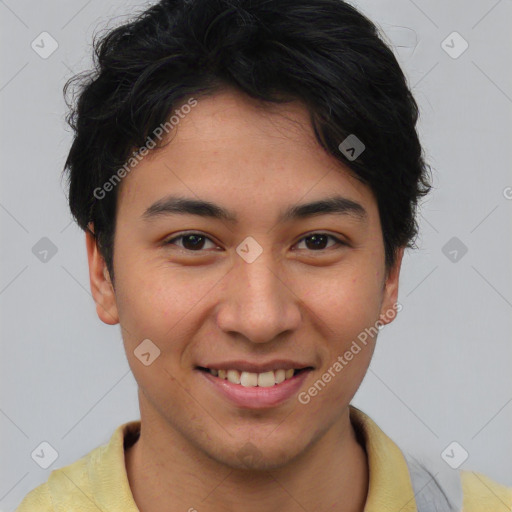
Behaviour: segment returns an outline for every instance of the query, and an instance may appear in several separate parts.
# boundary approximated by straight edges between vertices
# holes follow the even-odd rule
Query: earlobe
[[[93,233],[93,225],[89,224],[90,232],[86,230],[86,244],[89,268],[90,286],[92,295],[96,305],[96,310],[99,318],[106,324],[113,325],[119,323],[119,318],[117,308],[115,293],[113,288],[105,261],[98,248],[96,239]]]
[[[392,267],[389,269],[384,286],[383,297],[380,314],[380,321],[383,325],[388,324],[396,317],[397,312],[401,310],[401,306],[398,302],[398,298],[399,278],[402,260],[405,248],[402,247],[397,250],[395,261]]]

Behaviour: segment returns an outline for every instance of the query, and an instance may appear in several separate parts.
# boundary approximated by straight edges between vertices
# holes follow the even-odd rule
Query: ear
[[[113,325],[119,323],[119,319],[116,302],[115,293],[105,261],[99,250],[93,229],[93,223],[88,225],[90,232],[86,230],[86,243],[88,259],[90,283],[91,292],[96,305],[97,316],[106,324]]]
[[[384,284],[383,299],[381,304],[381,308],[379,322],[383,325],[388,324],[394,320],[398,311],[402,309],[401,305],[397,303],[398,299],[399,277],[404,250],[404,247],[397,249],[395,261],[392,267],[388,269],[386,280]]]

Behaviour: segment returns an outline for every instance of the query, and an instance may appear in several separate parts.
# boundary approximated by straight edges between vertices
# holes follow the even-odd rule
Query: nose
[[[285,283],[284,274],[278,262],[272,261],[269,251],[264,251],[254,262],[248,263],[241,258],[235,263],[235,267],[226,275],[223,291],[223,299],[217,309],[216,321],[219,328],[232,335],[237,334],[254,343],[264,343],[273,341],[280,335],[288,331],[295,331],[300,324],[302,318],[299,298],[294,293],[289,283]]]

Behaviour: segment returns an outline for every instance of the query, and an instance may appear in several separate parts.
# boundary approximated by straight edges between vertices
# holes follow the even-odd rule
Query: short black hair
[[[68,175],[70,209],[79,226],[86,231],[93,222],[95,237],[112,279],[114,279],[113,258],[117,188],[98,198],[98,192],[145,142],[157,127],[167,122],[175,107],[188,99],[212,94],[230,86],[267,105],[299,100],[308,110],[316,139],[325,150],[346,165],[357,178],[371,189],[377,201],[382,228],[387,269],[394,263],[397,249],[407,246],[412,247],[418,232],[416,217],[418,200],[430,190],[429,167],[425,162],[416,127],[419,111],[406,79],[390,47],[384,42],[375,24],[352,6],[341,0],[162,0],[136,16],[133,20],[109,31],[94,41],[94,69],[70,78],[63,88],[66,99],[71,86],[74,93],[67,103],[69,110],[66,120],[73,130],[74,137],[64,168]],[[340,144],[353,133],[366,147],[355,160],[339,149]]]

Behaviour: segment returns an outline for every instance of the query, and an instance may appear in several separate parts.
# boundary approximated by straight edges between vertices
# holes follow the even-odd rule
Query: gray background
[[[422,447],[438,458],[451,441],[457,441],[470,455],[460,468],[480,471],[503,484],[512,485],[512,379],[510,375],[512,312],[512,199],[511,151],[512,72],[510,65],[510,24],[512,8],[511,0],[452,1],[366,0],[356,4],[379,25],[393,44],[421,108],[420,130],[436,187],[422,208],[419,250],[409,251],[404,260],[399,301],[404,307],[396,321],[382,331],[371,367],[353,403],[372,416],[379,426],[403,447]],[[1,381],[0,412],[1,444],[0,511],[11,512],[28,491],[47,479],[52,470],[73,462],[109,439],[117,425],[139,417],[135,383],[124,355],[119,328],[105,325],[97,318],[89,287],[84,235],[69,218],[61,171],[71,138],[64,122],[63,82],[74,73],[89,68],[92,32],[123,22],[133,6],[149,4],[116,0],[61,1],[0,0],[2,69],[0,77],[1,152],[0,243]],[[58,451],[58,459],[46,470],[39,468],[30,454],[44,440]],[[60,45],[52,55],[43,60],[30,45],[45,30]],[[470,44],[457,59],[447,54],[440,44],[455,30]],[[43,263],[31,250],[45,236],[56,246],[57,253]],[[453,53],[461,50],[460,40],[447,39]],[[453,236],[458,239],[452,247],[442,249]]]

